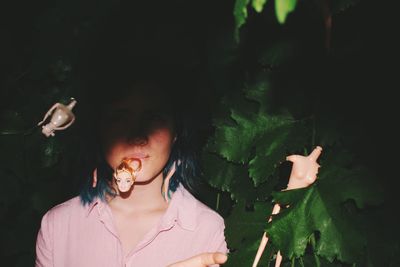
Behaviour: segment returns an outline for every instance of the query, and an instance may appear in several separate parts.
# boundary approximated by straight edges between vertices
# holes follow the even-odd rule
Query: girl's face
[[[168,107],[168,103],[164,103],[158,92],[150,87],[147,87],[139,92],[135,92],[107,106],[102,117],[100,130],[101,134],[102,147],[107,163],[114,169],[120,164],[123,158],[137,158],[141,160],[142,168],[137,174],[135,183],[149,181],[160,175],[169,158],[175,138],[173,127],[171,112]]]

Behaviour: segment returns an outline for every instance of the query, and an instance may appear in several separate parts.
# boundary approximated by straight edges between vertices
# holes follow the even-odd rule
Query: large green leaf
[[[288,209],[283,209],[267,226],[267,233],[272,241],[283,253],[288,258],[303,256],[310,238],[315,233],[318,237],[314,252],[332,262],[336,257],[339,261],[352,263],[358,261],[366,245],[365,232],[357,226],[367,220],[359,209],[367,205],[379,204],[382,200],[382,191],[377,183],[369,177],[365,176],[366,172],[357,168],[348,168],[331,159],[330,164],[328,160],[323,163],[320,172],[320,176],[316,183],[308,188],[281,192],[274,194],[275,201],[283,206],[289,205]]]
[[[305,146],[308,136],[307,131],[302,122],[295,121],[290,115],[281,113],[275,114],[268,111],[269,95],[268,96],[269,88],[268,77],[264,77],[252,85],[250,89],[245,90],[245,94],[243,98],[257,107],[256,112],[246,111],[240,111],[243,107],[241,103],[231,102],[230,114],[225,119],[220,119],[215,122],[216,130],[214,136],[209,141],[207,150],[217,153],[229,161],[240,164],[249,165],[248,169],[249,175],[253,180],[255,187],[266,181],[271,176],[278,164],[285,160],[288,151],[297,150]]]
[[[205,167],[204,173],[205,177],[210,185],[224,192],[230,193],[232,199],[237,200],[241,199],[243,200],[248,199],[252,199],[252,195],[253,197],[255,188],[251,181],[249,177],[246,169],[243,165],[229,162],[217,155],[205,152],[203,156],[203,163]]]
[[[248,15],[247,8],[248,3],[249,5],[250,0],[236,0],[235,3],[234,8],[235,26],[235,34],[236,40],[239,40],[239,30],[242,25],[245,24]]]
[[[266,134],[276,131],[282,131],[287,133],[286,129],[290,129],[293,122],[290,118],[283,116],[268,116],[268,114],[248,114],[235,110],[231,110],[231,118],[236,124],[232,126],[230,125],[217,125],[217,129],[215,135],[215,139],[216,143],[214,149],[225,158],[230,161],[244,164],[248,162],[252,159],[252,150],[258,140]],[[272,150],[276,145],[271,148]]]
[[[294,11],[295,8],[297,3],[297,0],[275,0],[275,12],[279,23],[283,24],[286,20],[287,16],[290,12]]]
[[[255,256],[262,237],[263,236],[265,224],[271,211],[271,206],[264,202],[257,202],[253,205],[246,207],[246,203],[243,199],[235,205],[231,214],[226,221],[226,231],[227,241],[230,251],[229,260],[227,266],[251,266]],[[264,260],[269,259],[266,256],[271,252],[267,251],[264,254]]]
[[[249,161],[249,174],[256,186],[261,183],[267,180],[267,179],[274,171],[278,165],[284,161],[288,151],[291,151],[305,145],[305,141],[307,137],[306,130],[301,123],[292,122],[292,123],[280,126],[276,129],[264,134],[255,144],[256,155]]]
[[[261,13],[263,9],[265,4],[266,4],[267,0],[252,0],[252,5],[254,9],[255,10],[259,13]]]
[[[273,175],[269,181],[261,184],[259,186],[255,187],[249,176],[245,166],[227,161],[219,156],[208,152],[204,152],[202,161],[205,167],[204,170],[204,174],[205,178],[211,186],[224,192],[228,192],[232,200],[238,201],[242,201],[246,200],[250,203],[261,200],[266,200],[271,193],[278,177],[277,175]]]

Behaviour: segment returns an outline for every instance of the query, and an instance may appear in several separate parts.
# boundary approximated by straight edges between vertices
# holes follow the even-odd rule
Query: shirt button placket
[[[136,256],[134,255],[130,255],[129,257],[125,258],[125,260],[124,267],[129,267],[133,266],[132,263],[132,259]]]

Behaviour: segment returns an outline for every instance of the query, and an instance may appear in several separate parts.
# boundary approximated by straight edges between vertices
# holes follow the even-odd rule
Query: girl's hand
[[[227,256],[222,253],[217,252],[213,253],[203,253],[190,258],[183,261],[178,262],[168,266],[169,267],[206,267],[210,265],[221,264],[225,263],[227,259]]]

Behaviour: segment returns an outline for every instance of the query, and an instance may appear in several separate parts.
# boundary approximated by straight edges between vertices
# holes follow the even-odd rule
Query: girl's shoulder
[[[177,207],[178,213],[178,218],[189,228],[194,229],[199,227],[202,228],[209,228],[220,229],[225,227],[223,217],[217,212],[200,201],[181,185],[178,188],[174,195],[173,201],[179,206]]]
[[[63,221],[69,218],[74,217],[79,217],[83,215],[89,210],[90,206],[91,205],[83,205],[81,201],[79,196],[76,196],[52,207],[44,214],[43,219],[46,220],[55,221],[55,220],[59,221]]]
[[[191,193],[184,189],[180,188],[175,198],[175,203],[179,203],[177,218],[177,222],[182,228],[186,230],[181,238],[182,240],[186,238],[191,240],[191,252],[195,253],[200,253],[210,251],[218,251],[224,253],[228,251],[225,239],[225,226],[223,217],[217,212],[194,197]]]

